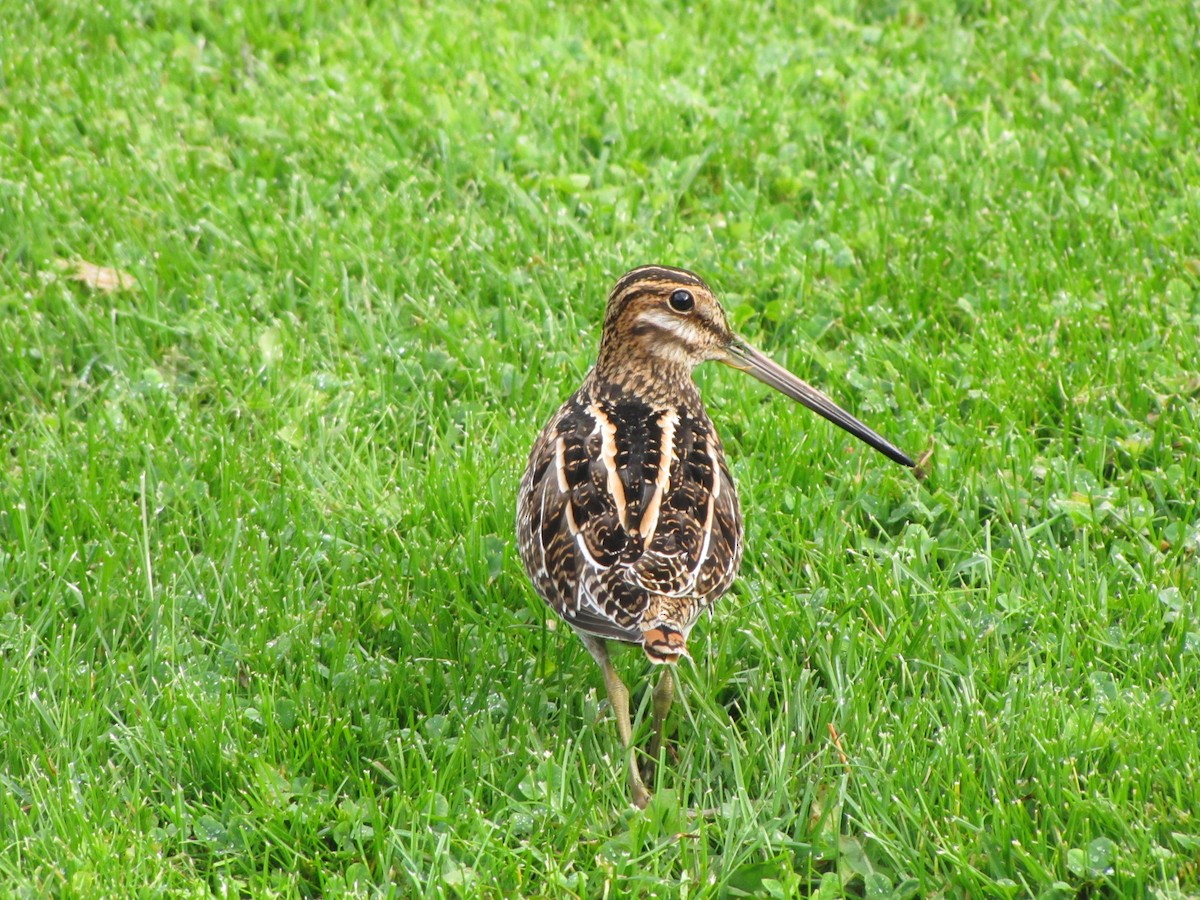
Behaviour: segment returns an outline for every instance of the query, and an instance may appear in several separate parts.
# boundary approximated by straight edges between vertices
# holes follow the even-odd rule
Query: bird
[[[712,288],[692,270],[649,264],[624,273],[609,293],[596,362],[579,387],[548,421],[534,442],[517,494],[516,530],[522,563],[538,595],[575,631],[600,668],[625,758],[631,803],[644,809],[651,797],[634,747],[628,690],[612,664],[609,642],[640,646],[650,663],[663,668],[652,693],[648,772],[659,759],[663,729],[674,695],[673,665],[688,654],[687,641],[694,624],[733,583],[743,555],[745,525],[720,439],[692,377],[696,365],[712,359],[747,373],[826,418],[892,460],[910,468],[916,464],[908,455],[802,380],[735,335]]]

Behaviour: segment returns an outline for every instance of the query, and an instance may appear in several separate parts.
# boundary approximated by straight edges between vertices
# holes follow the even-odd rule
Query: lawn
[[[5,896],[960,897],[1200,897],[1200,6],[1188,0],[1017,2],[640,3],[28,3],[0,0],[0,893]],[[933,451],[922,482],[757,382],[715,365],[696,373],[738,479],[747,520],[747,554],[738,585],[696,629],[651,806],[632,810],[598,667],[532,593],[511,530],[517,482],[535,433],[591,365],[608,286],[627,268],[651,261],[696,269],[717,289],[737,330],[914,455]],[[646,737],[651,674],[640,652],[617,656]]]

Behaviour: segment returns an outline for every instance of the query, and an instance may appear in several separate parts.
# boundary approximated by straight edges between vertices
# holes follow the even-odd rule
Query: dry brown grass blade
[[[98,265],[82,260],[56,259],[54,264],[57,269],[66,273],[69,278],[79,281],[90,288],[108,293],[132,289],[137,281],[131,274],[112,267]]]

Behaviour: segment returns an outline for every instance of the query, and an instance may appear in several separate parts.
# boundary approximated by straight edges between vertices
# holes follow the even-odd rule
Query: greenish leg
[[[670,664],[665,664],[653,692],[652,713],[652,733],[649,748],[649,761],[646,776],[648,780],[652,778],[653,768],[657,765],[662,745],[662,736],[666,718],[672,705],[674,694],[674,673]]]
[[[610,703],[616,718],[618,732],[628,759],[628,781],[632,802],[639,808],[645,808],[651,796],[644,783],[637,764],[635,747],[632,742],[632,729],[629,707],[629,693],[612,664],[604,640],[581,634],[584,643],[601,668]]]

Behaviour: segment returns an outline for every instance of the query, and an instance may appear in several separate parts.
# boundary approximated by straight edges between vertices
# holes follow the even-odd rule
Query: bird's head
[[[721,358],[733,337],[722,308],[709,287],[700,277],[686,270],[661,266],[643,266],[629,272],[620,278],[609,295],[600,354],[623,360],[629,365],[659,365],[669,369],[683,368],[688,372],[702,361]]]
[[[749,374],[809,408],[898,463],[911,467],[916,465],[906,454],[812,387],[758,351],[730,330],[724,310],[707,284],[691,271],[652,264],[634,269],[621,276],[609,295],[597,369],[606,379],[632,386],[635,391],[664,394],[689,384],[692,368],[706,360],[716,360]]]

